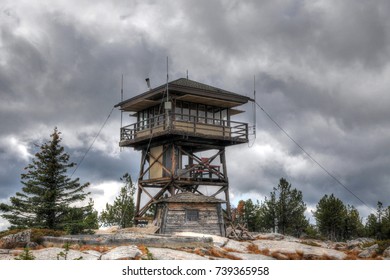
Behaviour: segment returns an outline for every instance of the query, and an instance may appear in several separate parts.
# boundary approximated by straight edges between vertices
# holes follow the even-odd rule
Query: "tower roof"
[[[168,89],[170,94],[174,94],[178,100],[194,102],[230,108],[245,104],[252,99],[248,97],[235,93],[195,81],[184,78],[178,79],[168,83]],[[114,107],[120,107],[120,110],[137,112],[146,108],[159,104],[166,90],[166,84],[162,85],[126,100],[119,103]]]

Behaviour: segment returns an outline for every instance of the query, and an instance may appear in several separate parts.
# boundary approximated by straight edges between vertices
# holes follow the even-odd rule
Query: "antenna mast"
[[[256,78],[254,75],[254,101],[253,105],[254,115],[254,120],[253,133],[255,137],[256,140]]]
[[[167,98],[166,102],[169,102],[169,93],[168,89],[169,75],[169,68],[168,59],[168,55],[166,59],[167,69],[167,77],[166,86]]]
[[[167,66],[167,76],[166,87],[166,91],[167,95],[165,104],[164,105],[166,113],[166,117],[168,126],[170,126],[170,110],[172,109],[172,105],[170,101],[169,100],[169,90],[168,86],[169,82],[169,72],[168,55],[166,60]]]
[[[123,118],[123,110],[121,110],[121,115],[120,130],[120,140],[122,136]],[[121,102],[123,102],[123,75],[122,73],[121,80]],[[120,150],[121,152],[123,148],[121,146]]]
[[[121,102],[123,102],[123,75],[122,73],[121,82]],[[121,109],[121,126],[122,128],[123,116],[123,112]]]

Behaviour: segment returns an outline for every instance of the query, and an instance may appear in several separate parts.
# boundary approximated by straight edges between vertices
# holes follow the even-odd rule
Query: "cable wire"
[[[107,117],[100,129],[94,138],[92,142],[88,148],[79,162],[79,163],[76,164],[76,168],[73,171],[70,177],[71,179],[77,170],[81,165],[86,156],[91,149],[102,130],[105,126],[113,111],[115,107],[113,107]]]
[[[254,102],[265,114],[289,139],[300,149],[318,166],[329,176],[336,182],[351,194],[357,199],[364,205],[371,210],[375,212],[377,210],[375,210],[366,203],[344,184],[334,175],[329,171],[319,162],[300,145],[286,130],[281,127],[277,121],[275,121],[273,117],[261,106],[256,102]]]

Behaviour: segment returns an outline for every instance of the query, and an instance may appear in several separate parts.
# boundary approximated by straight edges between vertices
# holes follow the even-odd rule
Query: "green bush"
[[[24,248],[24,252],[19,255],[19,256],[14,259],[16,260],[34,260],[35,258],[28,248]]]

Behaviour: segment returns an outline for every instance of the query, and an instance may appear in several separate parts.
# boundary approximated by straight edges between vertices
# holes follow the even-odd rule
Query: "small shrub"
[[[65,243],[63,247],[64,249],[64,251],[61,251],[61,252],[57,254],[57,260],[60,260],[60,258],[64,258],[62,259],[67,260],[68,253],[70,248],[70,244],[69,243]]]
[[[22,252],[18,257],[15,258],[15,260],[34,260],[35,258],[31,252],[30,252],[29,248],[25,247],[27,248],[24,248],[23,254]]]
[[[141,245],[139,246],[138,247],[138,248],[142,253],[143,256],[142,259],[147,260],[154,260],[153,254],[151,253],[145,245]]]

